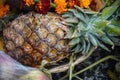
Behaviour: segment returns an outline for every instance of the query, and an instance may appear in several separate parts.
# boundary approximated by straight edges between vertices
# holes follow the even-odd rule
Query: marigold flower
[[[77,0],[69,0],[68,3],[68,4],[70,8],[74,7],[74,5],[79,5],[79,1]]]
[[[80,0],[80,7],[83,8],[89,8],[89,6],[92,0]]]
[[[25,4],[25,5],[30,6],[35,4],[34,0],[24,0]]]
[[[62,14],[60,13],[67,11],[67,4],[66,0],[54,0],[54,2],[56,5],[56,10],[55,10],[58,14]]]
[[[0,18],[1,18],[6,14],[9,12],[10,8],[10,6],[8,5],[2,5],[1,3],[0,8]]]
[[[44,14],[46,14],[50,8],[50,0],[41,0],[40,2],[36,4],[36,8],[37,12]]]

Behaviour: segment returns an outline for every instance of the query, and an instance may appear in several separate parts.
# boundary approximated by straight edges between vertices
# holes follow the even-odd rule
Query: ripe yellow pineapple
[[[64,39],[64,37],[66,34],[68,29],[67,26],[64,25],[64,22],[61,17],[57,15],[52,13],[49,13],[45,15],[33,12],[29,12],[28,14],[24,15],[21,16],[9,23],[7,28],[4,31],[5,41],[6,47],[8,51],[8,54],[17,60],[26,65],[32,66],[39,65],[41,65],[40,64],[42,60],[51,61],[55,61],[60,59],[68,53],[69,47],[67,44],[67,39]]]
[[[65,13],[61,16],[54,13],[49,12],[45,15],[33,12],[30,12],[17,18],[8,24],[6,28],[3,32],[4,40],[6,49],[8,54],[20,62],[25,65],[31,66],[35,66],[40,65],[42,61],[53,62],[60,60],[71,53],[80,53],[84,54],[90,51],[91,47],[93,46],[98,47],[98,46],[104,49],[109,51],[109,49],[103,44],[105,43],[114,46],[114,44],[109,37],[108,33],[112,34],[119,35],[116,31],[114,26],[113,24],[112,28],[109,20],[107,20],[119,6],[120,1],[116,0],[116,1],[113,5],[109,7],[104,9],[101,13],[101,15],[97,13],[93,12],[87,12],[75,5],[75,9],[70,9]],[[107,30],[106,31],[106,32],[103,31]]]

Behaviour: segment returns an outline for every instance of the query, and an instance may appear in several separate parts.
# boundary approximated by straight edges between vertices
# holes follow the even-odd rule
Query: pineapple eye
[[[18,61],[25,65],[29,65],[28,66],[32,65],[33,61],[33,57],[32,56],[28,54],[26,54],[22,55],[21,57],[19,57]]]
[[[65,48],[65,40],[59,40],[55,46],[55,48],[59,51],[63,51]]]
[[[16,46],[16,47],[21,46],[23,45],[24,41],[23,37],[22,36],[18,34],[14,40],[14,42]]]
[[[54,48],[52,48],[48,54],[49,57],[53,59],[54,58],[57,56],[57,50]]]
[[[22,49],[18,48],[14,50],[12,54],[14,55],[17,60],[22,54],[23,56],[23,53]]]
[[[33,59],[34,57],[34,61],[36,64],[40,64],[42,59],[42,54],[36,50],[35,49],[32,53]]]
[[[23,30],[24,26],[22,22],[20,20],[19,23],[14,23],[12,24],[14,29],[19,32]],[[18,21],[17,19],[16,22]]]
[[[30,36],[32,32],[30,28],[27,26],[25,26],[23,30],[22,29],[21,33],[25,38]]]
[[[30,54],[32,53],[33,49],[31,45],[26,42],[23,44],[23,51],[24,49],[25,53]]]
[[[57,30],[58,29],[58,25],[54,23],[48,23],[47,28],[48,29],[50,33],[55,33]]]
[[[47,41],[48,43],[51,47],[55,45],[57,40],[55,35],[51,34],[49,34],[47,38]]]
[[[56,33],[56,35],[59,39],[64,38],[64,34],[63,30],[62,30],[59,28]]]
[[[13,42],[11,41],[7,41],[6,46],[7,50],[14,50],[15,48],[15,46]]]
[[[46,54],[48,51],[48,45],[44,42],[40,42],[42,43],[39,43],[36,47],[37,50],[42,53]]]
[[[42,39],[44,39],[48,36],[48,32],[46,28],[39,28],[37,34],[38,32],[38,36]]]
[[[30,36],[28,41],[30,41],[28,42],[32,44],[30,45],[35,45],[36,43],[37,41],[38,43],[39,37],[35,34],[37,33],[32,33],[31,36]]]
[[[15,30],[11,28],[7,28],[6,30],[5,28],[3,35],[7,37],[6,38],[10,40],[11,39],[13,39],[14,40],[16,36],[16,34]]]

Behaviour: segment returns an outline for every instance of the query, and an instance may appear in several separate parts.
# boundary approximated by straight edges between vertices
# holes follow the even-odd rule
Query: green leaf
[[[97,47],[98,45],[96,39],[92,34],[88,34],[89,40],[93,45],[93,46]]]
[[[83,47],[79,44],[77,44],[72,50],[73,52],[78,53],[82,51],[83,49]]]
[[[120,27],[118,27],[114,25],[108,25],[108,27],[106,27],[106,31],[110,34],[114,34],[115,35],[120,36]]]
[[[62,17],[65,18],[73,17],[73,14],[68,12],[66,12],[62,14]]]
[[[73,47],[74,46],[79,43],[80,43],[80,38],[76,38],[72,39],[69,43],[69,45]]]
[[[71,37],[73,33],[74,32],[72,28],[69,28],[68,34],[65,36],[65,39],[69,39],[67,38],[72,39]]]
[[[79,11],[83,13],[84,13],[84,10],[78,6],[77,5],[73,6]]]
[[[84,23],[80,22],[77,24],[77,27],[79,28],[77,28],[80,33],[82,30],[85,30],[85,26]]]
[[[70,18],[66,18],[65,21],[68,23],[72,23],[77,24],[78,23],[78,19],[74,17],[68,17]]]
[[[82,13],[81,14],[76,11],[78,10],[72,9],[68,9],[68,11],[72,12],[74,15],[76,17],[85,23],[86,23],[85,17],[84,17]]]
[[[71,27],[75,27],[74,24],[70,23],[66,23],[65,25]]]
[[[120,20],[118,20],[112,19],[111,22],[111,24],[116,26],[120,26]]]
[[[79,51],[81,47],[79,44],[74,48],[75,53],[79,53]]]
[[[103,43],[99,43],[101,42],[97,40],[98,46],[107,51],[110,52],[110,51]]]
[[[55,8],[56,6],[56,4],[55,4],[51,2],[50,1],[50,6],[51,8]]]
[[[75,29],[71,37],[72,38],[80,37],[81,35],[81,33],[76,29]]]
[[[83,48],[82,53],[83,55],[85,53],[86,47],[86,42],[84,38],[82,38],[81,43]]]
[[[106,27],[108,22],[107,20],[97,19],[93,22],[93,26],[96,28],[97,28],[101,29]]]
[[[115,36],[111,37],[113,36],[110,37],[112,41],[113,41],[116,46],[120,46],[120,40],[119,36],[117,37],[113,37]]]
[[[93,32],[97,33],[97,36],[101,36],[105,34],[102,30],[97,28],[93,28]]]
[[[40,2],[40,0],[33,0],[36,2]]]
[[[107,7],[105,7],[102,11],[102,16],[101,14],[100,18],[105,19],[109,18],[116,10],[120,5],[120,0],[116,0],[111,6]]]
[[[104,35],[100,37],[100,41],[101,39],[104,43],[114,46],[114,43],[109,39],[111,38],[109,38],[105,35]]]
[[[88,53],[91,47],[91,46],[90,42],[88,42],[85,53]]]

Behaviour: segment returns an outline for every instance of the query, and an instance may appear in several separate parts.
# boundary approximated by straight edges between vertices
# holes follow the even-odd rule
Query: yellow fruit
[[[49,62],[50,62],[54,61],[59,60],[66,56],[69,50],[69,46],[67,44],[67,39],[64,39],[65,36],[67,32],[67,26],[66,26],[63,24],[64,20],[59,16],[53,13],[49,13],[45,15],[33,12],[30,12],[30,13],[23,15],[17,18],[8,24],[6,29],[4,29],[3,34],[3,35],[5,39],[5,46],[8,53],[11,56],[15,59],[22,63],[22,64],[30,66],[36,66],[40,65],[43,60]],[[63,55],[65,56],[60,56],[58,55]]]

